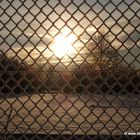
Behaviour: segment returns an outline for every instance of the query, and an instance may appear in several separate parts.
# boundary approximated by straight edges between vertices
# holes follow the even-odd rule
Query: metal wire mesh
[[[125,135],[128,139],[130,134],[132,139],[136,136],[140,135],[140,100],[140,9],[140,1],[138,0],[54,0],[1,0],[0,3],[0,127],[1,139],[71,139],[111,139],[109,138],[118,139]]]

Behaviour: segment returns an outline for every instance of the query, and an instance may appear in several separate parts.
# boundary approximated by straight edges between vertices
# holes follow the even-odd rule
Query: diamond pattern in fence
[[[8,1],[1,0],[0,3],[0,127],[1,139],[85,139],[105,139],[102,135],[106,135],[106,139],[113,138],[128,138],[129,133],[133,133],[134,137],[138,136],[140,121],[139,113],[140,103],[140,32],[140,0],[103,0],[105,1],[97,0],[29,0],[6,0]]]

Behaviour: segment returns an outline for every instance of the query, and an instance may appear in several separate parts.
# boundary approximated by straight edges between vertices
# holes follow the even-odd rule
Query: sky
[[[0,5],[0,38],[1,48],[5,51],[10,47],[16,52],[18,52],[18,56],[24,58],[30,51],[36,47],[38,49],[32,51],[31,56],[35,57],[35,58],[39,56],[41,52],[45,49],[43,55],[47,57],[47,54],[51,54],[51,51],[47,48],[51,48],[51,45],[54,39],[60,32],[66,36],[68,36],[71,34],[76,36],[76,38],[72,45],[77,49],[75,50],[80,50],[84,47],[86,43],[92,40],[92,36],[98,31],[103,31],[109,35],[110,42],[113,47],[119,48],[120,54],[125,57],[126,61],[131,62],[134,57],[137,56],[135,63],[138,67],[140,60],[140,0],[33,0],[1,0]],[[15,55],[13,51],[9,54]]]

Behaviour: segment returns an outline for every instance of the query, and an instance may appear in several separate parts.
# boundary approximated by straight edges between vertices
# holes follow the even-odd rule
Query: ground
[[[0,101],[0,131],[2,134],[5,130],[5,128],[11,108],[12,108],[12,113],[10,117],[9,116],[10,120],[7,127],[7,132],[20,133],[38,133],[42,134],[43,133],[58,134],[62,133],[63,134],[97,134],[98,132],[101,134],[118,134],[122,135],[125,131],[130,132],[136,132],[139,130],[140,122],[140,115],[139,117],[140,109],[140,96],[130,97],[126,95],[125,96],[105,95],[92,95],[82,94],[84,95],[64,94],[53,93],[49,94],[47,93],[45,94],[35,94],[29,97],[27,96],[23,96],[16,98],[12,97],[5,100],[1,98]]]

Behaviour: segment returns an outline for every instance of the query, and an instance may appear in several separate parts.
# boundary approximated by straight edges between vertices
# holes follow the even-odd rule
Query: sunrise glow
[[[56,57],[61,58],[66,55],[70,55],[76,52],[75,51],[75,50],[72,45],[73,43],[76,39],[75,35],[72,34],[68,36],[67,37],[62,34],[57,35],[54,39],[54,41],[52,45],[52,50],[55,56],[58,56]]]

